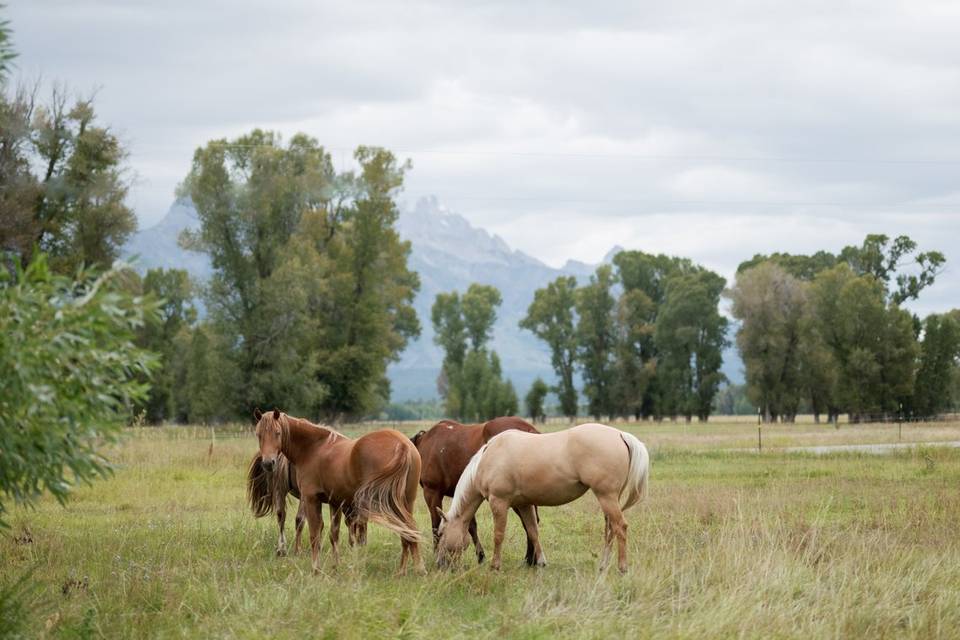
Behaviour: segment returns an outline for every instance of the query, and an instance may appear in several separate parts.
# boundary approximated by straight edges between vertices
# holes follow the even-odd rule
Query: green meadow
[[[110,456],[117,466],[114,477],[77,490],[66,508],[48,498],[35,509],[14,509],[9,530],[0,536],[0,585],[24,606],[26,637],[447,638],[665,637],[956,638],[960,630],[960,449],[928,446],[881,455],[847,452],[824,455],[777,452],[777,447],[807,444],[897,441],[896,425],[864,426],[788,425],[766,428],[764,453],[736,449],[755,445],[756,425],[734,422],[704,425],[665,424],[627,426],[651,447],[652,462],[650,498],[627,513],[630,569],[626,575],[597,572],[604,519],[591,495],[562,508],[541,509],[541,535],[549,566],[538,571],[522,565],[524,538],[518,518],[510,516],[502,571],[495,573],[466,555],[459,570],[439,571],[433,566],[428,517],[421,499],[416,516],[425,535],[426,575],[395,576],[400,554],[399,539],[372,524],[367,547],[350,549],[343,529],[340,565],[329,564],[325,539],[323,572],[313,576],[308,552],[281,558],[274,555],[277,534],[273,518],[253,520],[245,503],[245,470],[257,443],[241,429],[164,428],[135,430]],[[903,440],[960,440],[960,423],[904,426]],[[489,554],[492,547],[490,513],[485,505],[479,513],[481,536]],[[291,543],[295,503],[292,498],[286,533]],[[403,425],[410,434],[420,425]]]

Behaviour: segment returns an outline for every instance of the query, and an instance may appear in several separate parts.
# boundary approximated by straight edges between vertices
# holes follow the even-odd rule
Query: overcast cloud
[[[674,2],[668,3],[500,2],[317,2],[8,0],[21,76],[63,80],[84,93],[99,87],[98,111],[127,141],[137,179],[131,200],[144,227],[164,214],[197,146],[211,138],[237,135],[256,126],[311,134],[332,149],[338,166],[349,166],[350,150],[359,144],[383,144],[414,160],[404,200],[435,193],[444,204],[518,248],[556,266],[571,258],[595,263],[614,245],[689,256],[731,277],[738,263],[757,252],[835,250],[872,232],[907,235],[948,255],[948,272],[913,308],[921,313],[960,306],[960,5],[956,2]]]

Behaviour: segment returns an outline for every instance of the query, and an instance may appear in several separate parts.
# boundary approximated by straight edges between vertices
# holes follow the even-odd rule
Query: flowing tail
[[[283,507],[287,494],[291,488],[289,474],[289,461],[283,456],[278,456],[277,464],[273,472],[268,472],[263,468],[261,455],[256,454],[249,465],[247,477],[247,498],[254,517],[259,518],[279,510]]]
[[[626,498],[620,509],[625,510],[632,506],[647,495],[649,476],[649,456],[645,445],[633,435],[622,431],[621,436],[629,451],[629,467],[626,480],[621,491],[621,497],[624,491],[628,491]]]
[[[376,522],[396,533],[405,541],[421,543],[421,535],[412,514],[405,504],[406,500],[408,477],[411,469],[416,463],[415,456],[420,456],[415,447],[401,445],[389,463],[382,472],[364,482],[358,489],[354,496],[354,503],[358,512],[364,520]]]

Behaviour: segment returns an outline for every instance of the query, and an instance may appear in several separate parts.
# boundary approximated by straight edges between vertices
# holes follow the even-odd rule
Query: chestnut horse
[[[279,534],[276,552],[278,556],[286,555],[285,523],[287,502],[287,496],[292,495],[300,502],[295,519],[295,539],[294,554],[299,553],[305,516],[299,490],[295,466],[281,454],[272,472],[268,472],[263,468],[261,456],[257,453],[252,459],[248,469],[247,496],[254,518],[260,518],[272,513],[276,513]],[[331,520],[339,518],[338,510],[342,513],[348,526],[349,542],[351,546],[355,544],[364,545],[366,541],[366,523],[360,521],[351,505],[331,505]],[[336,529],[331,526],[331,537]]]
[[[309,529],[313,571],[319,572],[319,541],[323,526],[321,507],[324,501],[334,505],[353,505],[360,519],[377,522],[400,536],[402,549],[399,573],[405,573],[409,558],[417,570],[424,570],[418,546],[421,536],[412,514],[419,481],[421,462],[417,449],[406,436],[392,429],[377,430],[354,440],[329,428],[273,410],[258,416],[256,431],[260,447],[261,464],[269,472],[275,467],[281,454],[296,466],[300,492]],[[331,519],[331,553],[334,563],[338,562],[339,514],[341,509],[336,509]]]
[[[533,433],[539,433],[535,427],[519,417],[500,417],[482,424],[465,425],[449,420],[440,421],[428,431],[421,431],[411,438],[419,451],[423,462],[420,484],[423,489],[423,495],[431,517],[435,548],[439,538],[440,514],[444,496],[453,497],[458,482],[471,457],[493,437],[504,431],[512,429]],[[477,533],[476,519],[472,518],[469,524],[469,532],[475,546],[478,563],[484,560],[485,555]],[[533,565],[535,561],[532,541],[528,536],[526,557],[528,565]]]
[[[613,538],[618,540],[618,569],[626,572],[626,523],[622,512],[646,496],[649,473],[649,457],[645,446],[634,436],[605,425],[592,423],[577,426],[567,430],[535,436],[517,430],[508,430],[491,439],[471,460],[458,483],[450,510],[444,515],[438,545],[438,563],[442,565],[460,554],[468,545],[468,524],[485,498],[489,501],[494,521],[494,549],[491,569],[500,569],[507,509],[512,507],[519,512],[528,536],[533,540],[537,566],[545,566],[545,557],[539,542],[534,505],[554,506],[568,503],[580,497],[589,489],[594,493],[605,516],[604,546],[601,567],[605,568],[609,560]]]

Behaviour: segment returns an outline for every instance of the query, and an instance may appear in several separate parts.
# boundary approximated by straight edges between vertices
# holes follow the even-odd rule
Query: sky
[[[955,1],[667,2],[360,2],[205,0],[7,0],[20,78],[64,82],[81,95],[96,91],[99,116],[121,136],[128,148],[133,185],[130,200],[144,228],[158,221],[169,208],[195,148],[211,139],[236,136],[257,126],[289,134],[304,130],[330,149],[338,168],[351,168],[351,150],[360,144],[384,145],[412,163],[402,201],[435,194],[444,205],[554,267],[572,259],[595,263],[614,246],[687,256],[731,278],[738,263],[758,252],[836,250],[871,233],[904,234],[947,255],[947,269],[911,308],[920,313],[960,307],[960,5]]]

